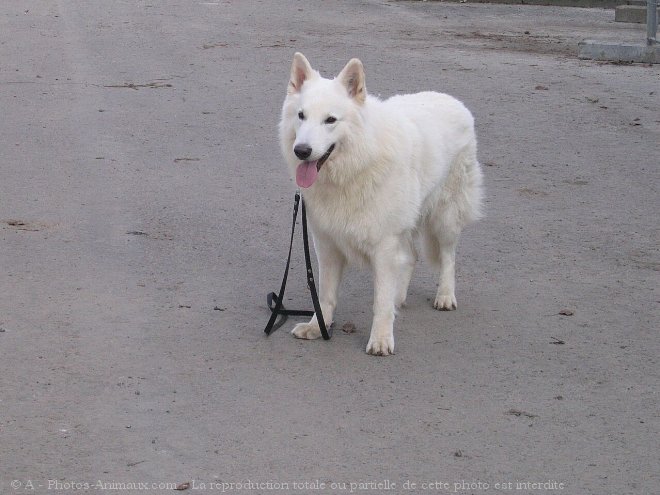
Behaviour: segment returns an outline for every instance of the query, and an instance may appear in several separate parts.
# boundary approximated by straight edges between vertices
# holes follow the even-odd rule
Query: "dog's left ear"
[[[347,90],[350,97],[355,99],[359,103],[364,103],[367,94],[365,82],[365,75],[362,62],[356,58],[352,58],[347,64],[338,76],[337,78]]]

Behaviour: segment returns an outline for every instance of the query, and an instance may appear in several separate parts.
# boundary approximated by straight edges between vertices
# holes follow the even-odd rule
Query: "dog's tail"
[[[444,204],[444,208],[448,208],[453,210],[450,214],[460,226],[476,221],[483,216],[482,206],[483,198],[483,176],[480,164],[477,159],[476,146],[476,139],[472,138],[469,142],[454,159],[443,188],[443,194],[441,200]]]
[[[466,222],[473,222],[483,217],[483,199],[484,195],[483,182],[483,175],[481,166],[476,157],[476,141],[472,146],[471,155],[466,164],[466,189],[465,193],[466,197],[466,204],[469,205],[466,215]]]

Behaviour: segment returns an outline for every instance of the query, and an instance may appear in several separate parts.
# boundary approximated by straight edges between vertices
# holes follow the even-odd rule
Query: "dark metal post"
[[[647,45],[651,46],[657,44],[657,24],[658,26],[657,17],[657,0],[647,0]]]

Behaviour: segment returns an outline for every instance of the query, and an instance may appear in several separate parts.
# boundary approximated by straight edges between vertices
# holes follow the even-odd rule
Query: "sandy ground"
[[[583,38],[644,40],[644,26],[613,24],[613,10],[381,1],[297,2],[35,0],[0,4],[0,267],[0,489],[6,494],[113,490],[127,493],[166,492],[174,488],[233,493],[482,493],[651,494],[660,490],[658,375],[660,66],[618,65],[576,60],[577,42]],[[396,321],[396,356],[378,359],[365,354],[371,311],[370,274],[351,270],[344,284],[332,341],[296,341],[284,329],[264,338],[266,292],[278,288],[285,262],[293,187],[279,155],[277,124],[292,55],[298,49],[327,76],[337,73],[351,56],[364,60],[369,91],[383,96],[429,89],[450,93],[463,100],[476,117],[487,190],[486,219],[464,231],[458,254],[458,311],[440,313],[430,307],[436,280],[422,261],[416,269],[406,308]],[[308,306],[299,244],[288,291],[289,306]],[[347,322],[356,325],[354,334],[340,331]]]

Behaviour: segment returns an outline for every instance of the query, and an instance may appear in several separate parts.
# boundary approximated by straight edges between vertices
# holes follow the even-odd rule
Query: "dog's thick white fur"
[[[396,309],[404,303],[417,255],[414,240],[419,234],[427,257],[439,271],[439,285],[433,306],[440,310],[456,310],[455,285],[455,250],[459,234],[463,226],[479,217],[482,193],[482,175],[476,154],[476,139],[472,115],[461,102],[448,95],[432,92],[395,96],[384,101],[367,94],[363,64],[357,59],[352,59],[335,79],[323,79],[302,54],[295,53],[287,95],[283,105],[280,132],[282,152],[297,183],[302,187],[319,264],[320,305],[326,324],[331,324],[337,301],[338,287],[347,261],[367,264],[374,272],[373,322],[366,352],[376,355],[388,355],[394,352],[393,325]],[[297,338],[314,339],[321,335],[315,315],[310,322],[296,325],[292,332]]]

